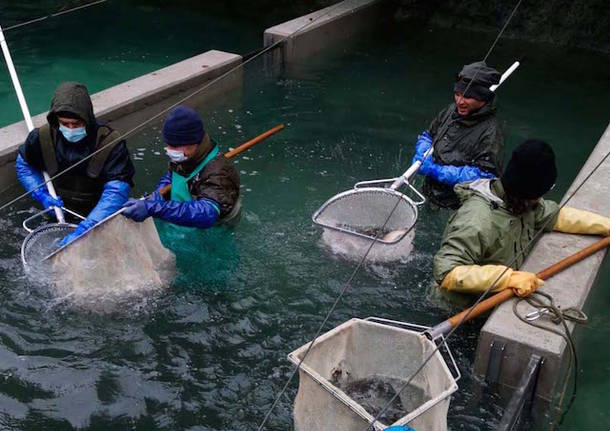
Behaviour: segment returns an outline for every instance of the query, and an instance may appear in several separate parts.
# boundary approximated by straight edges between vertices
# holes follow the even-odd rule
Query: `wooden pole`
[[[280,124],[248,141],[234,149],[224,154],[225,158],[231,158],[237,155],[259,143],[266,139],[268,137],[278,132],[285,128],[284,124]],[[159,191],[162,196],[166,196],[171,190],[171,184],[168,184],[160,189]]]
[[[492,309],[496,306],[515,296],[513,289],[506,289],[482,301],[474,307],[471,307],[453,316],[430,330],[435,339],[437,335],[445,334],[460,323],[464,318],[464,322],[472,319]],[[545,280],[564,270],[570,266],[603,249],[610,245],[610,236],[604,238],[597,242],[568,257],[537,273],[538,278]]]

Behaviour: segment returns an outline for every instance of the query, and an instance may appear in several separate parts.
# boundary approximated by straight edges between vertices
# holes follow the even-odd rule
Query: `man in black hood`
[[[92,103],[87,89],[84,85],[74,82],[67,82],[59,85],[55,91],[47,118],[47,124],[30,132],[24,144],[19,147],[16,163],[17,176],[26,189],[46,208],[53,207],[63,207],[65,201],[68,208],[82,214],[88,214],[85,220],[81,221],[75,231],[64,238],[59,245],[67,244],[85,232],[97,223],[120,208],[127,201],[135,170],[129,156],[125,141],[119,139],[120,134],[109,127],[98,123],[94,115]],[[41,172],[45,171],[53,176],[90,156],[97,151],[97,153],[54,180],[54,184],[58,194],[57,200],[52,197],[45,186],[36,188],[44,182]]]
[[[496,117],[496,97],[489,87],[498,84],[501,76],[498,72],[481,61],[464,66],[458,75],[454,87],[454,102],[438,114],[427,130],[419,136],[416,145],[416,153],[412,161],[423,161],[419,174],[426,176],[423,189],[426,196],[432,203],[442,207],[457,209],[461,203],[453,190],[455,184],[483,178],[491,178],[499,176],[502,171],[504,152],[504,144],[503,133]],[[424,158],[424,154],[434,142],[433,156]]]

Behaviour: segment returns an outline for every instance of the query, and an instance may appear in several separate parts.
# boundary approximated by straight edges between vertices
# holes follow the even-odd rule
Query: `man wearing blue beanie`
[[[162,132],[163,140],[167,144],[166,152],[170,160],[169,169],[159,182],[150,198],[143,200],[130,199],[124,206],[123,215],[135,221],[140,222],[151,216],[183,227],[207,228],[219,223],[225,223],[236,218],[240,209],[240,179],[237,171],[231,162],[219,150],[218,146],[205,131],[201,120],[196,111],[181,104],[170,112],[163,126]]]

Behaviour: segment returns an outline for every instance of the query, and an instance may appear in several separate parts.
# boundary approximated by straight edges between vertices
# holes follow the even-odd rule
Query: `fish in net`
[[[339,194],[325,202],[312,216],[312,221],[323,229],[322,242],[334,253],[358,260],[366,255],[367,260],[378,262],[407,261],[412,250],[413,231],[418,212],[416,204],[405,195],[394,190],[372,187],[350,190]],[[369,253],[366,252],[373,241],[375,243]]]
[[[384,376],[377,376],[375,375],[338,385],[345,393],[374,417],[379,416],[378,420],[386,424],[392,424],[427,401],[424,390],[414,385],[409,385],[400,392],[404,385],[404,381]]]

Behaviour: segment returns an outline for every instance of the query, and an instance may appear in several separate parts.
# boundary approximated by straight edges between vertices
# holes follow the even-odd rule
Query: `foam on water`
[[[321,241],[325,247],[329,249],[332,253],[340,255],[351,260],[360,260],[368,250],[372,241],[368,239],[330,229],[324,229],[321,237]],[[394,244],[388,244],[380,242],[376,242],[368,254],[366,260],[372,262],[407,262],[410,258],[413,247],[414,228],[401,239],[401,240]]]

